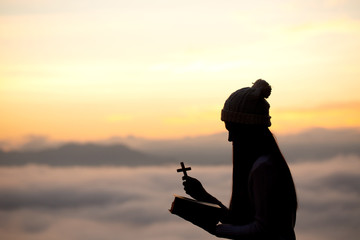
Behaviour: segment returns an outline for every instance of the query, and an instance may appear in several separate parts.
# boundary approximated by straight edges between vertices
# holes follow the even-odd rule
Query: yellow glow
[[[352,103],[342,104],[338,104],[322,106],[310,109],[278,110],[274,110],[272,114],[274,117],[273,123],[273,127],[274,131],[281,133],[297,132],[313,127],[333,128],[350,127],[360,127],[360,102],[354,102]]]
[[[220,119],[220,112],[225,99],[238,88],[250,86],[257,78],[267,79],[274,88],[270,99],[273,130],[286,133],[319,126],[328,128],[359,126],[359,61],[360,23],[350,2],[334,0],[316,2],[287,1],[283,3],[262,2],[260,9],[258,2],[230,1],[225,4],[220,1],[198,1],[196,5],[191,1],[184,1],[180,4],[163,1],[158,2],[144,1],[109,1],[107,6],[96,0],[86,4],[86,8],[72,1],[28,1],[18,0],[0,2],[0,140],[19,139],[27,135],[43,135],[54,139],[87,141],[110,137],[131,135],[150,138],[175,138],[220,132],[225,129]]]

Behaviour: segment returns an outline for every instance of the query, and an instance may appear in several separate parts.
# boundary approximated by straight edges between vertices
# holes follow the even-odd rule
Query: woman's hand
[[[204,188],[200,182],[200,181],[195,178],[190,177],[188,176],[184,176],[183,178],[184,182],[183,183],[185,192],[192,197],[197,200],[202,201],[206,201],[209,196],[209,195]]]

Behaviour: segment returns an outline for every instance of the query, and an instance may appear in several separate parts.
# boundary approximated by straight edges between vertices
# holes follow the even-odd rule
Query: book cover
[[[222,210],[220,206],[216,204],[198,201],[193,199],[177,195],[174,195],[174,200],[169,211],[174,214],[186,220],[191,222],[196,225],[206,226],[212,226],[216,225],[219,221],[222,213]]]

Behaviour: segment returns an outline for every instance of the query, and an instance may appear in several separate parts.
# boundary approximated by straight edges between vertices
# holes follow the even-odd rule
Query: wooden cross
[[[181,164],[180,162],[181,168],[176,170],[178,171],[176,172],[183,172],[185,178],[186,176],[187,178],[187,171],[190,171],[191,169],[191,167],[187,167],[187,169],[182,161]]]

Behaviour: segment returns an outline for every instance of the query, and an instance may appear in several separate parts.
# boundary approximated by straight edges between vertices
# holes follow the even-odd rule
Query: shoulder
[[[258,177],[265,178],[273,178],[278,174],[278,170],[275,164],[274,165],[274,160],[272,156],[270,155],[262,155],[264,156],[260,156],[254,163],[251,169],[249,177],[252,178],[260,178]]]
[[[271,168],[273,165],[272,157],[269,155],[262,155],[255,161],[252,167],[251,172],[253,172],[260,169],[267,168]]]
[[[273,190],[276,185],[277,179],[278,174],[273,162],[271,156],[264,155],[258,158],[254,163],[250,172],[248,180],[249,187],[249,191],[254,195],[254,198],[261,199],[266,199],[266,196],[270,196]]]

